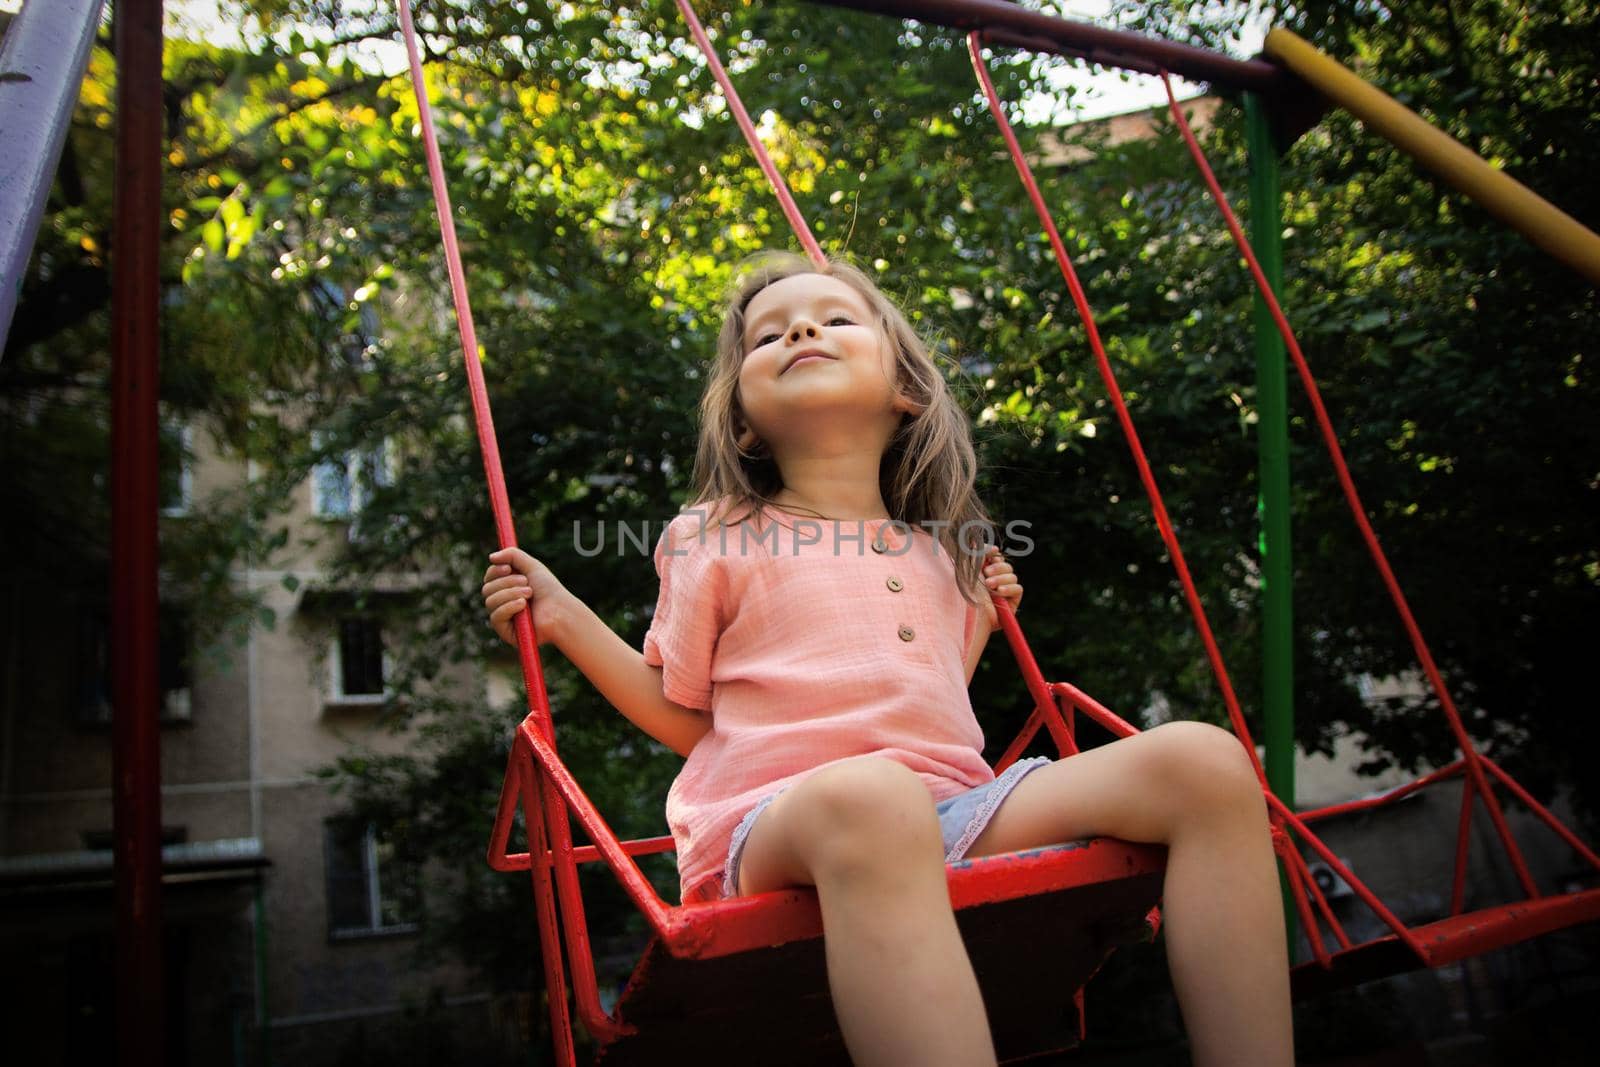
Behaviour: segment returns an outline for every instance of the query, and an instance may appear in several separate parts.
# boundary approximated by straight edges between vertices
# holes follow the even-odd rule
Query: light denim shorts
[[[1049,756],[1019,760],[993,780],[937,802],[935,809],[939,819],[947,864],[960,860],[981,834],[1008,794],[1025,775],[1054,761]],[[724,871],[722,895],[724,899],[737,896],[739,864],[748,834],[762,812],[784,790],[779,790],[761,799],[743,818],[733,832]]]

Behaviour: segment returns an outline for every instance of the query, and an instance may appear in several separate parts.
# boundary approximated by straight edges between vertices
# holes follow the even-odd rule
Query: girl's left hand
[[[988,556],[983,570],[986,587],[990,593],[1009,602],[1013,615],[1018,611],[1023,594],[1023,590],[1010,564],[1005,559],[998,546],[990,545],[988,549]],[[991,617],[991,629],[999,627],[998,617]],[[995,610],[992,601],[990,605],[991,613]]]

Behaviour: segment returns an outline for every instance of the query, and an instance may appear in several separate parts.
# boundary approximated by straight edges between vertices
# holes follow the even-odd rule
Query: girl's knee
[[[1239,740],[1230,731],[1205,723],[1184,721],[1164,724],[1150,730],[1148,736],[1158,743],[1154,749],[1159,779],[1181,792],[1181,801],[1196,808],[1238,810],[1239,806],[1252,800],[1262,804],[1260,783],[1253,765]]]
[[[903,862],[907,856],[933,851],[942,856],[942,838],[931,794],[916,773],[896,762],[878,756],[845,760],[821,770],[795,786],[790,817],[797,843],[815,866],[822,864],[857,866],[883,862]]]

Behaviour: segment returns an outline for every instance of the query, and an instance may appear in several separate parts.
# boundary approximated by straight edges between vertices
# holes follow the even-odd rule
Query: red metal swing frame
[[[1090,345],[1205,647],[1235,733],[1252,761],[1269,807],[1275,845],[1314,959],[1292,970],[1296,997],[1409,969],[1439,966],[1600,917],[1600,888],[1547,897],[1537,888],[1490,783],[1493,777],[1598,872],[1600,857],[1473,743],[1365,511],[1310,367],[1254,252],[1178,104],[1166,69],[1157,67],[1177,127],[1246,264],[1297,369],[1353,519],[1406,630],[1462,756],[1449,765],[1380,796],[1330,806],[1298,814],[1271,792],[1221,655],[1083,291],[1045,201],[1007,118],[981,55],[985,34],[975,29],[966,37],[974,70],[1086,328]],[[1449,917],[1413,929],[1403,922],[1309,829],[1307,823],[1339,814],[1383,806],[1457,774],[1464,777]],[[1526,896],[1526,900],[1463,913],[1473,801],[1481,801]],[[1294,836],[1332,869],[1391,933],[1354,945],[1315,881]],[[1339,948],[1330,952],[1325,940],[1331,936]]]
[[[967,38],[976,72],[1071,290],[1213,667],[1233,725],[1263,784],[1275,842],[1315,958],[1294,971],[1297,994],[1412,967],[1439,965],[1600,916],[1600,890],[1543,898],[1507,828],[1489,780],[1499,781],[1599,871],[1600,858],[1471,743],[1358,500],[1316,386],[1285,320],[1170,91],[1174,114],[1296,360],[1352,509],[1439,698],[1463,755],[1451,765],[1385,795],[1297,815],[1270,793],[1224,664],[1079,282],[983,65],[978,30]],[[610,1062],[649,1062],[663,1047],[644,1043],[626,1008],[660,981],[671,961],[751,960],[780,946],[818,943],[822,931],[814,893],[799,890],[673,908],[660,899],[635,858],[672,849],[671,837],[621,842],[559,759],[529,612],[516,616],[518,646],[528,690],[529,713],[516,732],[490,842],[489,863],[499,871],[531,871],[557,1055],[568,1065],[575,1062],[559,927],[564,924],[578,1014]],[[1465,777],[1451,917],[1416,929],[1407,928],[1308,828],[1309,821],[1390,802],[1458,773]],[[1157,894],[1165,850],[1107,839],[952,864],[948,881],[957,918],[989,907],[1060,894],[1119,888],[1101,896],[1100,935],[1074,961],[1075,973],[1053,972],[1064,987],[1081,990],[1082,984],[1126,930],[1129,913],[1142,915]],[[577,875],[577,863],[605,861],[656,935],[614,1016],[602,1010]],[[1000,620],[1035,703],[1033,714],[994,768],[1003,772],[1043,727],[1064,759],[1076,752],[1074,721],[1079,711],[1121,738],[1138,730],[1073,686],[1045,681],[1006,602],[996,599]],[[1473,798],[1483,801],[1528,899],[1463,915],[1468,836]],[[465,354],[478,351],[408,3],[398,0]],[[815,262],[825,258],[759,139],[688,0],[676,0],[797,235]],[[1360,945],[1353,945],[1315,881],[1292,835],[1324,861],[1392,932]],[[515,539],[481,367],[468,357],[468,377],[500,544],[512,547]],[[1016,8],[964,0],[928,7],[958,10],[950,24],[982,24],[972,11],[982,8],[1002,26],[990,36],[1010,44],[1088,55],[1091,48],[1003,25]],[[528,853],[507,852],[518,806],[530,839]],[[1040,1034],[1022,1034],[1027,1046],[1006,1047],[998,1025],[995,1041],[1003,1056],[1037,1053]],[[1163,74],[1169,64],[1115,54],[1114,62]],[[575,848],[569,834],[569,807],[593,844]],[[653,1003],[641,1016],[660,1029],[662,1004]],[[823,1048],[790,1049],[805,1062],[817,1062]],[[1318,916],[1340,948],[1330,952]],[[748,970],[728,972],[737,983],[751,980]],[[1096,58],[1109,58],[1102,40]]]

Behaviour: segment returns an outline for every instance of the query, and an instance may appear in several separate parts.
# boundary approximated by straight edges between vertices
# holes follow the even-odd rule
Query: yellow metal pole
[[[1290,31],[1275,28],[1265,37],[1264,53],[1282,63],[1333,102],[1341,106],[1527,238],[1595,283],[1600,285],[1600,237],[1575,220],[1330,57]]]

